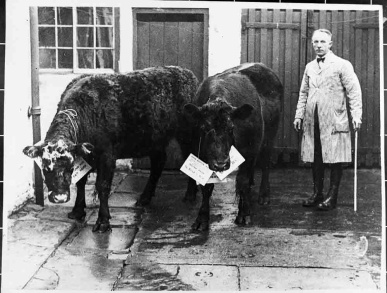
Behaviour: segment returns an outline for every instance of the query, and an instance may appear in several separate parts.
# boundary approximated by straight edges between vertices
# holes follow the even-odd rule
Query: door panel
[[[135,23],[135,48],[134,69],[140,69],[153,66],[166,65],[177,65],[192,70],[200,81],[207,76],[207,61],[208,42],[206,39],[208,35],[208,11],[195,9],[179,10],[169,9],[171,10],[135,9],[134,13]]]

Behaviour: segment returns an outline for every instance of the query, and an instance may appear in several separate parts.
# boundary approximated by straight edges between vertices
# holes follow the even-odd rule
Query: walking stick
[[[355,150],[354,167],[354,210],[356,213],[357,209],[357,157],[358,139],[358,132],[356,129],[355,134]]]

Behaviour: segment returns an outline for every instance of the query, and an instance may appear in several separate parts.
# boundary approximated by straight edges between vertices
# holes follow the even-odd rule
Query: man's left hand
[[[359,130],[360,130],[361,126],[362,122],[361,124],[361,120],[355,119],[353,119],[353,128],[355,132]]]

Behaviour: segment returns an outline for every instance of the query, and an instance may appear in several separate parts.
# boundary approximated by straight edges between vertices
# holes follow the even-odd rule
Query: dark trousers
[[[322,193],[324,180],[324,173],[325,165],[323,162],[321,141],[320,134],[319,124],[318,109],[316,105],[314,120],[314,161],[312,164],[312,168],[314,184],[315,188],[318,193]],[[338,185],[339,186],[342,173],[342,163],[335,163],[331,165],[330,188],[335,185],[338,189]]]

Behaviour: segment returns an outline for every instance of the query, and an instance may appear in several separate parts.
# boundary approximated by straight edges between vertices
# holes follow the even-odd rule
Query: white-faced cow
[[[283,86],[274,72],[261,63],[249,63],[232,68],[214,76],[205,79],[199,87],[195,100],[195,104],[189,104],[184,107],[187,118],[196,129],[195,140],[200,149],[199,158],[207,163],[210,169],[217,171],[223,171],[229,168],[230,164],[229,150],[233,144],[246,160],[239,167],[236,177],[236,193],[239,198],[239,210],[235,222],[240,225],[251,225],[251,187],[254,181],[254,170],[258,161],[262,167],[262,175],[259,196],[258,200],[259,204],[269,204],[270,200],[269,172],[270,154],[278,127],[283,96]],[[214,184],[207,184],[201,187],[203,197],[201,206],[196,220],[192,227],[197,230],[207,230],[209,226],[209,199],[213,191]],[[195,192],[187,192],[185,199],[189,201],[194,200]]]
[[[69,200],[71,176],[77,155],[82,157],[97,171],[96,188],[100,200],[99,215],[93,231],[104,232],[110,230],[108,200],[116,162],[120,158],[133,158],[149,156],[151,161],[150,176],[137,204],[142,205],[148,204],[155,192],[156,186],[166,161],[166,147],[172,138],[176,138],[182,150],[183,156],[188,156],[192,136],[183,114],[184,105],[193,101],[198,82],[192,71],[175,66],[164,66],[135,71],[127,74],[115,74],[83,75],[73,80],[67,87],[61,97],[56,114],[52,122],[42,145],[25,147],[23,151],[27,156],[34,158],[38,156],[42,158],[43,173],[49,192],[49,201],[57,203],[65,202]],[[85,216],[85,186],[88,176],[84,176],[77,184],[77,196],[74,208],[68,218],[82,220]]]

